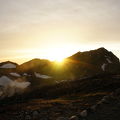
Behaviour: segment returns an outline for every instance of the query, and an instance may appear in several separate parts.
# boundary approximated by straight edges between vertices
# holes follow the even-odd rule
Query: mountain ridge
[[[95,73],[95,72],[99,74],[106,73],[115,73],[119,71],[120,69],[120,62],[119,58],[114,55],[111,51],[109,51],[103,47],[97,49],[83,52],[80,52],[80,51],[66,58],[65,58],[64,62],[65,61],[62,66],[55,64],[55,62],[52,62],[46,59],[40,59],[36,58],[19,65],[16,63],[11,62],[9,61],[0,63],[0,66],[5,64],[7,63],[11,63],[16,65],[16,67],[14,71],[18,71],[17,72],[22,74],[25,73],[30,73],[37,72],[43,74],[57,76],[57,74],[60,78],[60,75],[65,74],[68,76],[73,76],[73,77],[77,76],[80,77],[85,76],[91,74],[89,75],[94,75]]]
[[[0,111],[0,119],[8,120],[7,116],[13,120],[19,119],[21,119],[20,117],[21,115],[23,119],[29,116],[32,120],[34,112],[39,111],[38,114],[40,119],[46,117],[51,120],[59,120],[55,119],[61,116],[66,116],[71,120],[70,116],[75,115],[80,115],[84,116],[85,110],[88,114],[93,115],[93,110],[91,114],[91,108],[94,109],[101,110],[96,108],[102,105],[97,103],[103,101],[102,106],[104,110],[106,102],[110,101],[104,101],[104,94],[108,99],[109,94],[112,95],[114,91],[120,89],[120,64],[119,60],[113,53],[109,51],[104,48],[98,48],[100,49],[90,51],[82,52],[78,52],[71,56],[65,59],[64,64],[60,65],[54,62],[51,62],[47,60],[35,59],[28,61],[21,65],[17,65],[16,68],[6,68],[6,63],[7,67],[11,67],[10,61],[2,64],[5,68],[0,68],[0,104],[2,109]],[[113,113],[112,119],[115,113],[112,112],[113,107],[110,106],[106,109],[111,109],[110,113]],[[59,110],[63,112],[58,114]],[[107,105],[111,105],[108,102]],[[114,100],[113,103],[117,102]],[[118,117],[120,115],[117,113]],[[105,114],[107,114],[107,110]]]

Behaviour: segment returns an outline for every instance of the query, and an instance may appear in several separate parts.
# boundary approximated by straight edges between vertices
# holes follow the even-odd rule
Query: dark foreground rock
[[[71,101],[65,100],[47,100],[39,102],[40,101],[33,102],[29,104],[25,107],[26,104],[22,104],[19,106],[18,107],[19,111],[15,111],[10,114],[10,111],[5,114],[1,114],[0,119],[0,120],[4,119],[2,120],[118,120],[120,119],[119,114],[120,116],[120,91],[118,88],[117,90],[111,93],[107,93],[99,98],[99,99],[95,97],[93,99],[89,98],[86,99],[89,99],[85,103],[85,99],[83,99],[84,101],[80,100],[82,101],[69,100]],[[93,100],[95,102],[93,103],[89,103],[88,101],[89,101]],[[24,106],[24,109],[20,110],[19,108],[23,106]],[[33,106],[29,106],[29,105],[33,104]],[[8,109],[6,108],[6,110],[10,110]],[[87,104],[89,105],[86,105]]]

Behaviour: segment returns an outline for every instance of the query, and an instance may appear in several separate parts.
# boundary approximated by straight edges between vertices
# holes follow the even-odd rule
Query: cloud
[[[30,48],[35,47],[43,49],[47,49],[46,48],[45,46],[49,46],[50,43],[52,43],[52,39],[48,40],[43,39],[49,34],[47,33],[55,35],[56,31],[60,34],[64,33],[68,35],[68,32],[70,37],[71,38],[70,34],[74,34],[74,40],[69,40],[68,44],[70,42],[76,42],[76,44],[81,44],[81,41],[85,43],[86,44],[93,44],[101,42],[104,44],[111,44],[115,42],[119,45],[120,33],[120,25],[119,23],[120,19],[120,15],[119,11],[120,1],[118,0],[0,0],[0,44],[2,44],[1,49],[4,50],[9,49],[9,50],[13,49],[13,50],[26,48],[26,46]],[[59,43],[60,41],[55,40]]]

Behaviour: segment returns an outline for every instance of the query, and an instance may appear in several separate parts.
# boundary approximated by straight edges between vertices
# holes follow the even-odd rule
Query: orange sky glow
[[[120,58],[120,9],[120,1],[116,0],[91,0],[93,1],[87,0],[16,0],[0,0],[0,46],[1,44],[0,51],[0,62],[8,60],[16,62],[20,64],[34,58],[48,59],[53,61],[56,60],[61,60],[79,51],[85,51],[98,48],[103,47],[111,51]]]

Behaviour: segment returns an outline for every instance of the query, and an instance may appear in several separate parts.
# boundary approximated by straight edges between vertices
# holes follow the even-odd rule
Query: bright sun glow
[[[62,56],[58,54],[59,55],[55,54],[57,55],[49,55],[47,59],[51,60],[49,61],[54,61],[59,64],[64,63],[64,60],[65,56]]]
[[[43,59],[47,59],[51,61],[55,61],[57,65],[58,64],[63,64],[65,61],[65,57],[66,59],[69,55],[70,56],[76,52],[72,51],[73,49],[65,47],[66,48],[53,48],[47,49],[44,51],[42,51],[38,49],[34,49],[18,51],[17,54],[18,52],[21,56],[18,57],[20,58],[15,58],[13,59],[17,61],[18,59],[19,61],[17,62],[21,63],[20,64],[35,58]],[[23,62],[19,62],[21,61],[19,60],[23,60]]]
[[[64,61],[64,59],[60,58],[56,59],[56,61],[60,63]]]
[[[58,63],[63,63],[65,58],[71,55],[71,50],[73,49],[67,49],[67,46],[66,48],[62,47],[63,48],[54,48],[50,49],[52,48],[46,50],[42,57],[43,58],[45,58],[51,61],[56,61]],[[69,53],[69,54],[68,55],[68,53]]]
[[[54,61],[58,64],[63,64],[64,63],[64,59],[57,59]]]
[[[13,59],[15,60],[19,63],[20,63],[20,64],[35,58],[43,59],[47,59],[51,61],[54,61],[58,64],[62,64],[66,61],[64,59],[68,57],[69,56],[70,56],[76,52],[78,51],[74,51],[73,47],[72,46],[72,45],[67,46],[66,44],[63,46],[58,46],[56,43],[56,47],[52,46],[47,46],[46,49],[43,50],[39,49],[35,48],[37,49],[23,49],[18,51],[16,50],[14,54],[15,54],[19,55],[18,54],[20,55],[16,58]],[[12,59],[14,58],[10,58]]]
[[[63,62],[63,61],[66,56],[62,55],[62,53],[54,53],[50,54],[48,53],[45,58],[49,59],[50,61]]]

